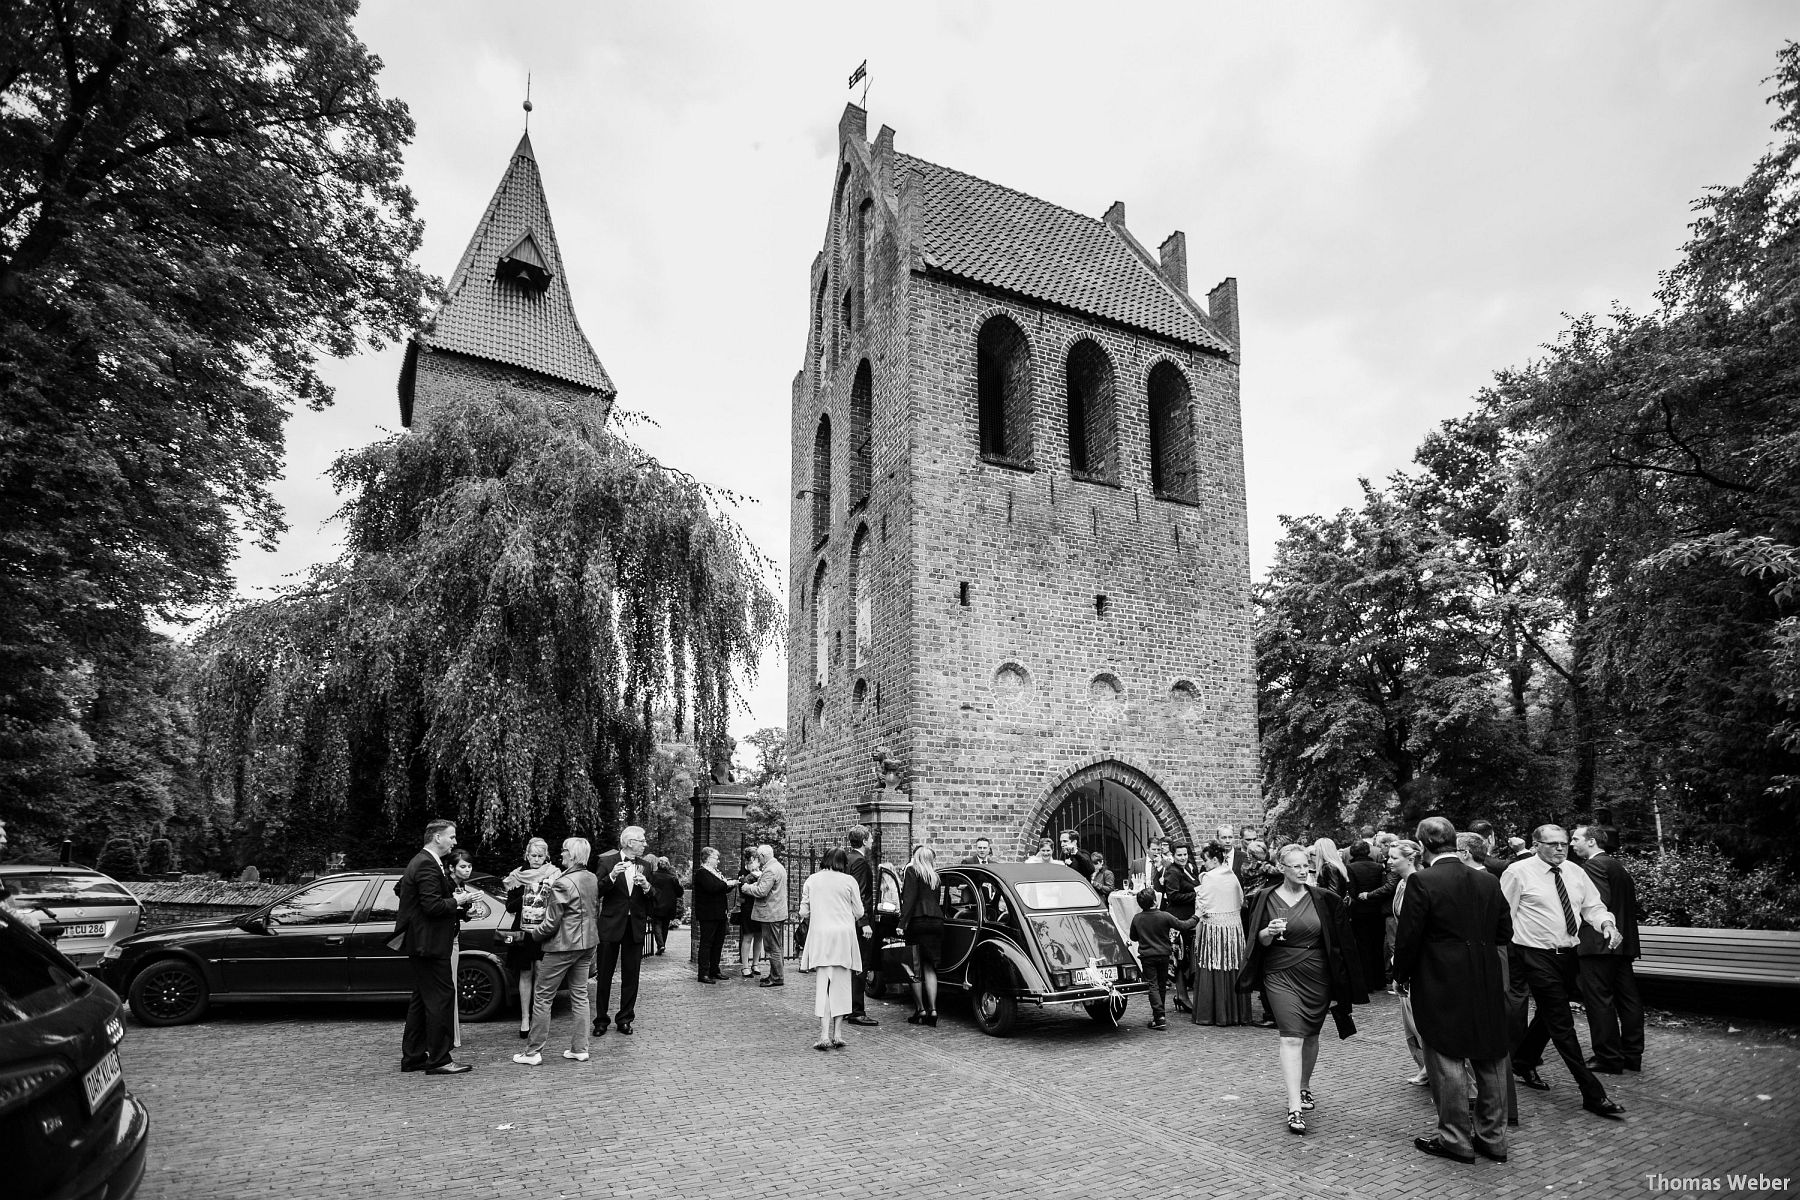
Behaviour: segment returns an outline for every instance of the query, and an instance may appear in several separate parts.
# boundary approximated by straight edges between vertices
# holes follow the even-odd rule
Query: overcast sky
[[[498,3],[365,0],[358,33],[386,63],[383,90],[408,102],[418,127],[406,170],[426,225],[424,269],[448,277],[519,139],[526,72],[533,76],[531,131],[577,311],[625,406],[659,422],[634,436],[666,462],[759,501],[736,514],[763,551],[785,564],[790,384],[805,351],[808,267],[824,236],[836,140],[849,72],[867,58],[869,131],[892,125],[897,149],[1098,217],[1116,199],[1143,245],[1186,230],[1193,293],[1235,275],[1242,299],[1242,395],[1253,570],[1265,569],[1285,514],[1334,511],[1357,501],[1357,481],[1405,467],[1418,440],[1440,420],[1461,413],[1497,369],[1528,362],[1566,323],[1562,314],[1642,306],[1686,237],[1690,201],[1709,186],[1739,182],[1770,139],[1767,77],[1783,38],[1800,34],[1792,3],[1224,4],[960,3],[891,5]],[[291,530],[274,554],[246,546],[238,566],[242,593],[254,596],[336,553],[335,498],[322,473],[335,454],[397,429],[398,348],[328,365],[336,407],[293,417],[282,488]],[[771,654],[732,731],[785,723],[785,658]]]

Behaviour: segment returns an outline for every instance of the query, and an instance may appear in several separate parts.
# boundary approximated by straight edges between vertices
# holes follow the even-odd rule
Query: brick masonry
[[[603,414],[609,410],[612,398],[608,394],[512,366],[451,351],[435,350],[421,346],[417,352],[411,425],[423,424],[452,399],[481,401],[490,400],[504,387],[572,403],[596,406]]]
[[[1220,820],[1250,820],[1258,812],[1247,545],[1237,356],[936,272],[918,248],[921,197],[910,173],[896,168],[890,129],[866,143],[861,111],[850,107],[840,128],[839,180],[811,278],[817,322],[793,390],[789,609],[790,839],[836,837],[875,784],[870,753],[884,744],[902,761],[914,809],[914,837],[959,857],[976,836],[991,836],[1003,857],[1020,857],[1042,828],[1065,781],[1082,770],[1128,780],[1171,834],[1202,840]],[[975,345],[983,322],[1003,314],[1025,334],[1030,353],[1030,461],[1020,467],[982,459],[978,448]],[[1082,338],[1101,348],[1115,377],[1116,482],[1090,482],[1070,474],[1065,364]],[[1162,362],[1178,371],[1192,399],[1188,415],[1198,471],[1197,504],[1159,498],[1151,488],[1147,379]],[[1224,284],[1209,297],[1227,337],[1237,333],[1236,285]],[[822,414],[832,426],[830,475],[815,477],[815,446]],[[854,377],[868,363],[873,399],[866,418],[851,403]],[[816,478],[830,478],[826,536],[815,535]],[[871,638],[862,662],[857,653],[859,592]],[[866,452],[869,494],[851,486]],[[844,316],[843,293],[866,297]]]

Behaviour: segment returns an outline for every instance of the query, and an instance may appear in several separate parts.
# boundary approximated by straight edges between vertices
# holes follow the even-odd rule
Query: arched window
[[[814,673],[815,686],[822,687],[827,683],[830,658],[829,633],[830,591],[826,563],[820,562],[815,572],[812,596],[812,618]]]
[[[852,251],[856,257],[854,279],[855,303],[855,318],[858,328],[867,320],[867,298],[869,286],[872,276],[873,203],[871,199],[864,199],[858,209],[855,224],[855,238]]]
[[[867,526],[861,526],[858,530],[852,545],[850,561],[851,585],[854,619],[854,642],[852,660],[853,669],[862,669],[871,661],[873,648],[872,613],[873,580],[867,556],[870,541]]]
[[[815,545],[824,541],[829,536],[831,516],[831,478],[832,432],[829,414],[821,414],[815,433],[812,464],[812,483],[810,491],[812,532]]]
[[[1029,465],[1031,456],[1031,415],[1032,391],[1029,346],[1022,331],[1008,318],[998,314],[983,324],[977,338],[977,391],[980,453],[985,457],[1016,465]]]
[[[860,362],[854,379],[850,400],[849,456],[849,505],[853,507],[866,501],[869,495],[872,471],[872,376],[869,361],[865,359]]]
[[[1114,375],[1110,361],[1102,349],[1092,340],[1082,339],[1071,349],[1066,365],[1070,471],[1076,477],[1117,483],[1116,427]]]
[[[1157,497],[1193,503],[1198,502],[1198,466],[1192,421],[1190,392],[1185,377],[1173,364],[1163,360],[1150,370],[1147,389],[1152,489]]]

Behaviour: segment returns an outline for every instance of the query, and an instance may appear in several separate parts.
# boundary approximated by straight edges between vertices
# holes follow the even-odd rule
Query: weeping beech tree
[[[656,708],[673,711],[677,733],[689,730],[705,762],[724,759],[735,669],[751,674],[779,626],[778,601],[765,582],[771,565],[720,507],[737,499],[658,463],[587,410],[505,388],[493,398],[446,404],[415,430],[340,456],[329,473],[345,502],[346,545],[339,559],[271,599],[239,605],[202,631],[194,686],[206,781],[232,800],[240,827],[257,827],[298,854],[413,839],[416,818],[445,813],[482,839],[567,830],[609,839],[648,799]]]

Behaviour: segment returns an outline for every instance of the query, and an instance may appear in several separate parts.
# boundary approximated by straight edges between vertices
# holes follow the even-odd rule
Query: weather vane
[[[525,120],[525,127],[527,133],[529,129],[530,114],[533,110],[533,105],[530,98],[531,88],[531,76],[528,71],[526,97],[522,106],[526,115]]]

